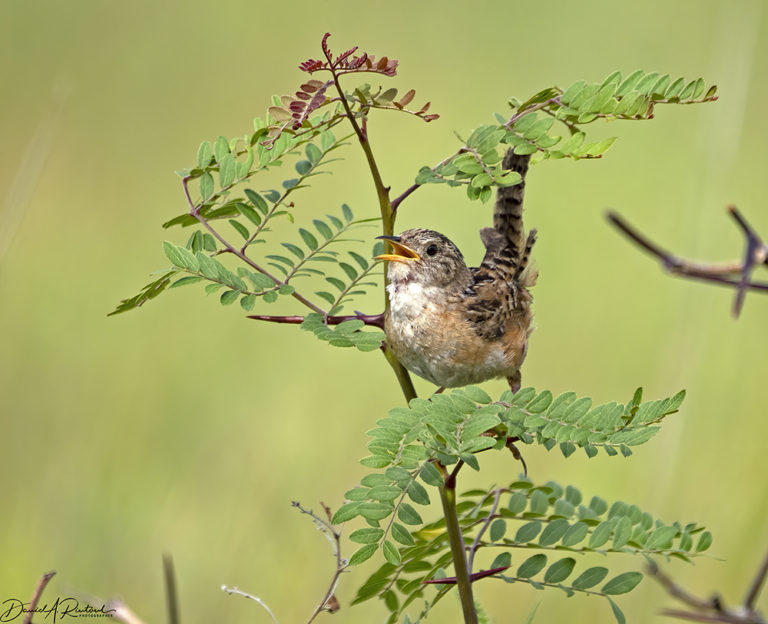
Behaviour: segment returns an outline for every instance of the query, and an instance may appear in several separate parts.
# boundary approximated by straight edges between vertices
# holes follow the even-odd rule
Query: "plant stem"
[[[397,378],[407,402],[409,402],[413,399],[418,397],[413,384],[408,372],[399,361],[391,350],[386,345],[384,348],[384,355],[394,372]]]
[[[365,155],[373,180],[379,202],[382,221],[382,234],[391,236],[394,232],[394,224],[396,216],[389,198],[389,189],[384,184],[370,144],[364,117],[362,127],[358,122],[341,87],[338,76],[335,70],[331,69],[335,87],[338,92],[347,117],[356,135]],[[385,345],[384,354],[396,376],[407,401],[409,401],[417,396],[408,372],[391,351],[389,347]],[[389,300],[386,288],[388,280],[385,272],[385,312],[389,305]]]
[[[456,508],[455,475],[451,475],[440,489],[440,495],[446,519],[458,589],[462,605],[465,624],[478,624],[478,619],[472,594],[472,589],[468,571],[465,547],[458,519]],[[358,123],[341,88],[336,72],[332,70],[334,82],[348,117],[366,157],[376,190],[380,206],[383,235],[393,235],[396,213],[389,198],[389,188],[384,185],[368,139],[364,116],[362,128]],[[417,395],[408,371],[398,360],[389,347],[385,346],[384,354],[396,376],[407,401],[417,397]],[[397,200],[398,204],[416,188],[405,193]],[[389,299],[385,287],[385,310],[389,307]],[[388,282],[385,274],[385,286]]]
[[[465,624],[478,624],[478,619],[474,602],[471,583],[469,575],[464,541],[459,524],[456,507],[456,499],[455,480],[447,479],[445,485],[440,488],[440,495],[446,521],[446,527],[449,538],[453,561],[455,570],[456,582],[463,611]]]

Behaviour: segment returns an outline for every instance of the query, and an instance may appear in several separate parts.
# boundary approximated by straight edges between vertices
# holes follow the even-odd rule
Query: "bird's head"
[[[440,233],[425,229],[410,229],[397,236],[381,236],[377,238],[385,240],[393,247],[393,253],[378,255],[376,259],[389,261],[388,276],[391,282],[417,281],[424,286],[433,286],[444,287],[454,284],[461,285],[470,275],[461,253],[454,243]]]

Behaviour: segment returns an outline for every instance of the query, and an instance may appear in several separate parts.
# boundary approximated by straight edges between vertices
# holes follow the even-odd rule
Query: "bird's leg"
[[[520,452],[514,443],[520,439],[516,437],[507,438],[506,446],[512,453],[514,458],[522,463],[525,476],[527,476],[527,465]],[[522,380],[519,368],[514,375],[507,378],[511,390],[513,394],[517,393],[520,389]]]
[[[506,445],[513,455],[515,459],[521,462],[524,470],[524,474],[527,478],[527,467],[526,463],[521,454],[520,451],[514,443],[520,439],[516,437],[508,437],[506,443]]]

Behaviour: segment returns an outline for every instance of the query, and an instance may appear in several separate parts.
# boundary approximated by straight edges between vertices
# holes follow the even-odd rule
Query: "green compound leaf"
[[[505,520],[501,518],[498,518],[491,524],[489,534],[491,542],[497,542],[501,540],[504,536],[506,532],[507,528],[507,524]]]
[[[416,510],[412,506],[407,503],[402,503],[398,509],[398,517],[404,524],[415,525],[419,525],[423,524],[423,520]]]
[[[187,276],[189,277],[184,277],[177,280],[170,285],[169,288],[175,288],[191,284],[196,283],[203,280],[203,277],[193,276]]]
[[[498,570],[494,575],[508,582],[524,582],[539,590],[557,588],[569,594],[590,593],[606,598],[628,592],[636,586],[642,576],[635,572],[621,574],[606,582],[609,567],[597,566],[576,572],[578,558],[574,556],[556,557],[549,561],[550,553],[532,552],[517,558],[521,552],[545,548],[549,550],[572,549],[578,552],[593,551],[588,545],[592,531],[611,529],[626,521],[631,529],[631,540],[619,550],[604,546],[599,552],[610,555],[616,552],[647,555],[651,553],[688,558],[680,549],[682,542],[704,529],[694,524],[663,524],[635,505],[619,502],[609,505],[600,497],[587,498],[576,488],[570,485],[564,487],[554,482],[537,485],[522,477],[505,488],[489,490],[475,489],[462,494],[457,504],[458,521],[468,548],[475,542],[477,532],[482,531],[479,546],[510,551],[498,553],[487,568]],[[424,597],[424,581],[450,576],[445,570],[451,564],[451,554],[444,519],[420,527],[422,518],[413,515],[413,507],[402,505],[397,512],[399,522],[383,520],[388,527],[383,534],[371,532],[369,539],[377,538],[381,547],[389,540],[385,563],[370,577],[359,591],[354,603],[392,591],[398,595],[400,607]],[[398,447],[404,450],[403,442],[413,435],[413,421],[408,418],[414,409],[436,402],[444,415],[453,412],[455,416],[472,409],[465,394],[462,401],[454,403],[449,398],[412,401],[408,408],[396,408],[389,419],[380,419],[374,432],[377,439],[384,439],[391,435],[399,440]],[[381,473],[366,475],[361,481],[362,494],[366,496],[367,489],[398,483],[402,487],[419,472],[418,464],[406,469],[396,461]],[[677,532],[669,549],[654,550],[647,548],[647,543],[670,544],[668,527],[675,527]],[[491,511],[491,505],[497,515],[488,522],[486,514]],[[399,564],[391,549],[398,544]],[[514,575],[509,571],[515,557],[517,561]],[[555,508],[568,515],[560,516],[552,514]],[[511,529],[515,531],[515,541],[507,536]],[[521,403],[531,400],[533,395],[528,393]],[[567,546],[566,535],[576,546]],[[431,463],[426,456],[421,462]],[[436,594],[442,596],[447,587]],[[550,404],[556,406],[556,397]]]
[[[618,624],[626,624],[626,619],[623,613],[616,603],[612,599],[608,598],[613,614]]]
[[[627,593],[633,589],[642,581],[643,577],[642,573],[638,572],[627,572],[617,576],[612,579],[602,587],[601,591],[606,594],[611,595],[617,595]]]
[[[198,150],[197,161],[199,169],[204,169],[210,165],[213,154],[212,149],[211,143],[208,141],[203,141],[200,145]]]
[[[533,541],[541,531],[542,527],[542,523],[539,521],[531,521],[521,526],[518,530],[515,536],[515,542],[521,543]]]
[[[373,351],[379,349],[384,338],[384,333],[378,330],[372,330],[368,331],[363,329],[364,325],[362,321],[348,321],[333,327],[324,324],[322,314],[312,313],[305,317],[301,325],[302,329],[312,332],[321,340],[326,341],[333,346],[346,347],[355,347],[361,351]]]
[[[357,543],[364,544],[378,543],[384,534],[384,530],[379,528],[362,528],[352,532],[349,536],[350,541]]]
[[[393,565],[399,565],[401,561],[401,557],[396,547],[392,543],[388,541],[384,541],[382,548],[384,556],[389,563]]]
[[[200,192],[202,200],[206,201],[212,197],[214,189],[214,182],[213,178],[211,174],[205,171],[200,177]]]
[[[700,537],[696,547],[696,552],[702,552],[706,550],[711,546],[712,542],[712,534],[708,531],[704,531]]]
[[[340,524],[348,521],[360,514],[359,510],[361,503],[359,502],[353,502],[351,503],[346,503],[337,510],[333,516],[332,520],[332,524]]]
[[[159,278],[143,287],[139,293],[133,297],[127,299],[123,299],[108,316],[112,316],[138,308],[148,301],[156,297],[170,286],[170,280],[179,272],[174,270],[165,273]]]
[[[489,567],[489,569],[494,569],[506,567],[510,567],[512,557],[509,552],[502,552],[495,558]]]
[[[568,557],[556,562],[549,567],[546,572],[543,580],[548,583],[560,583],[570,576],[576,563],[574,558]]]
[[[401,544],[408,546],[414,544],[414,539],[411,535],[409,531],[402,525],[394,521],[391,528],[392,537]]]
[[[523,578],[530,578],[538,574],[546,566],[547,558],[545,554],[536,554],[525,560],[520,566],[517,571],[517,576]]]
[[[368,544],[361,547],[350,557],[349,562],[350,566],[358,565],[371,558],[378,549],[378,544]]]
[[[609,571],[608,568],[598,566],[590,568],[583,572],[573,581],[572,586],[577,589],[589,589],[595,586],[604,580]]]

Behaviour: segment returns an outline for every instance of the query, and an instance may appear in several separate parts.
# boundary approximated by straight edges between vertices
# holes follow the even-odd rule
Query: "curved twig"
[[[56,573],[54,570],[43,575],[37,585],[33,596],[26,611],[27,613],[22,624],[31,624],[33,615],[34,615],[37,605],[45,588]]]
[[[705,281],[738,288],[732,311],[735,318],[739,316],[747,289],[768,291],[768,282],[751,281],[751,275],[755,267],[760,264],[768,264],[768,247],[746,221],[735,206],[728,206],[728,212],[736,221],[744,233],[746,240],[743,260],[724,263],[701,263],[680,258],[659,246],[638,231],[616,212],[608,211],[606,217],[610,223],[637,245],[659,260],[664,268],[673,274],[681,277]]]

